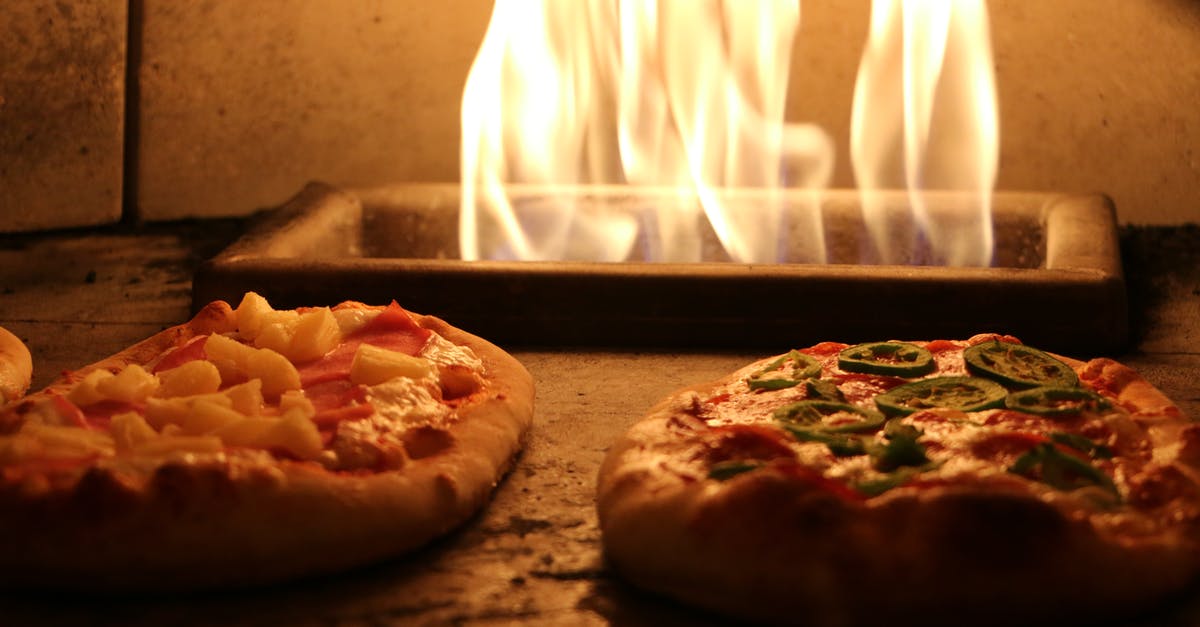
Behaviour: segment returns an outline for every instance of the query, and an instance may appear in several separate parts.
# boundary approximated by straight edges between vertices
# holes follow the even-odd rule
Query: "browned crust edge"
[[[497,346],[430,316],[412,314],[417,323],[473,350],[485,365],[485,389],[462,405],[450,431],[456,445],[438,455],[412,460],[399,470],[370,474],[334,474],[313,463],[284,461],[273,467],[232,462],[198,464],[172,463],[161,466],[148,478],[98,470],[89,471],[70,493],[51,492],[35,500],[9,490],[0,493],[0,581],[22,587],[130,591],[168,591],[251,585],[337,571],[401,555],[460,525],[485,504],[501,477],[510,469],[532,422],[534,393],[532,377],[518,361]],[[233,329],[229,305],[214,302],[187,323],[166,330],[115,355],[76,371],[44,392],[59,391],[91,370],[149,362],[165,349],[196,335]]]
[[[1022,619],[1079,621],[1119,616],[1182,588],[1196,576],[1200,559],[1194,538],[1170,534],[1134,542],[1104,539],[1085,523],[1069,519],[1057,509],[1028,494],[988,485],[898,490],[866,502],[847,501],[768,470],[741,475],[715,487],[710,482],[678,480],[653,458],[689,418],[683,410],[693,393],[703,395],[733,379],[734,374],[720,380],[684,388],[655,406],[611,447],[599,472],[597,505],[606,558],[618,572],[638,586],[701,607],[738,617],[770,622],[836,625],[920,620],[924,624],[1007,624]],[[1107,359],[1102,363],[1067,360],[1075,369],[1120,367],[1128,382],[1117,390],[1121,401],[1157,408],[1174,405],[1129,368]]]
[[[31,383],[32,373],[32,356],[27,346],[17,336],[7,329],[0,327],[0,402],[7,402],[17,399],[24,395]]]

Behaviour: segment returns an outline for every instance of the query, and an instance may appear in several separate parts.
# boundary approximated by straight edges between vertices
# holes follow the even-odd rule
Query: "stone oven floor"
[[[717,624],[720,620],[632,590],[605,566],[593,501],[595,476],[608,444],[654,402],[678,387],[714,378],[764,354],[760,352],[670,352],[650,350],[538,349],[508,346],[535,376],[538,387],[536,425],[515,470],[499,485],[493,503],[463,527],[411,556],[345,574],[256,590],[166,598],[78,598],[55,595],[0,594],[0,615],[8,625],[74,624],[387,625],[393,624],[672,625]],[[238,219],[148,225],[125,225],[98,230],[0,236],[0,324],[24,339],[34,353],[36,389],[60,372],[88,364],[189,316],[191,276],[196,266],[235,239],[245,224]],[[1121,241],[1128,282],[1133,340],[1127,353],[1113,356],[1135,367],[1197,419],[1200,414],[1200,226],[1123,227]],[[1143,619],[1145,624],[1193,624],[1200,619],[1199,587],[1180,602]]]

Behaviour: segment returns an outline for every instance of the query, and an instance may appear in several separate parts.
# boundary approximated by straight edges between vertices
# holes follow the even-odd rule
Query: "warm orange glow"
[[[653,260],[684,262],[701,260],[700,232],[710,226],[730,259],[741,262],[824,262],[827,257],[819,194],[831,177],[834,142],[817,126],[784,123],[791,48],[801,20],[798,0],[497,0],[489,28],[467,80],[462,107],[462,207],[460,237],[463,258],[622,261],[640,246]],[[912,188],[913,213],[934,245],[939,262],[986,265],[990,259],[990,223],[982,235],[977,217],[987,218],[997,150],[994,95],[984,0],[877,0],[856,91],[851,158],[863,189]],[[586,203],[570,191],[593,185],[669,188],[681,202],[631,211]],[[962,219],[928,221],[921,188],[970,191],[971,212]],[[890,263],[911,246],[871,221],[878,261]],[[540,203],[513,202],[505,192],[514,185],[527,185],[544,192]],[[869,221],[878,210],[868,199],[863,208]]]
[[[913,248],[912,238],[926,237],[935,264],[989,266],[992,256],[991,199],[998,163],[998,120],[987,15],[984,0],[875,0],[868,42],[859,69],[852,119],[851,157],[862,198],[863,211],[881,263],[903,263],[905,253]],[[912,230],[902,237],[887,224],[884,202],[873,190],[907,189],[912,212],[920,231]],[[930,218],[926,191],[958,191],[959,211],[939,213],[937,221]]]
[[[832,144],[819,129],[782,123],[792,42],[800,16],[797,1],[649,0],[625,3],[616,0],[528,1],[497,0],[489,29],[464,90],[461,242],[464,258],[570,259],[623,260],[639,237],[658,261],[697,261],[701,253],[697,234],[707,219],[732,260],[778,262],[783,197],[767,193],[749,209],[737,207],[726,190],[741,188],[779,190],[784,186],[783,173],[804,170],[790,186],[823,188],[832,170]],[[503,184],[566,185],[620,184],[674,188],[685,202],[636,215],[574,206],[564,198],[562,211],[530,214],[504,196]],[[810,228],[798,229],[814,238],[803,261],[824,261],[823,237],[814,203]]]

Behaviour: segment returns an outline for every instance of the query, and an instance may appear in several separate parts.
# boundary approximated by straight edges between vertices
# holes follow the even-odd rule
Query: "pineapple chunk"
[[[319,358],[338,346],[342,340],[342,334],[336,319],[329,308],[320,308],[300,315],[294,330],[288,349],[284,354],[294,361],[307,361]]]
[[[114,444],[112,436],[106,432],[81,429],[76,427],[43,425],[27,423],[18,432],[18,436],[29,436],[38,442],[43,456],[57,458],[77,457],[95,454],[104,455],[113,454]]]
[[[102,370],[96,370],[85,376],[67,395],[68,400],[80,406],[85,406],[108,400],[130,403],[141,402],[156,392],[160,384],[159,379],[137,364],[131,364],[116,374]]]
[[[171,425],[182,427],[184,432],[191,434],[203,433],[227,422],[233,417],[256,416],[262,412],[264,400],[261,390],[261,380],[253,379],[218,392],[188,396],[148,399],[145,408],[146,422],[154,428],[162,430]]]
[[[121,402],[134,403],[143,401],[155,393],[160,385],[159,379],[139,365],[131,364],[112,377],[99,380],[96,385],[96,390],[107,399]]]
[[[217,391],[221,384],[221,376],[219,371],[213,363],[202,360],[197,360],[188,362],[177,367],[158,373],[161,384],[155,395],[161,397],[176,397],[212,393]]]
[[[231,401],[232,408],[242,414],[249,416],[255,416],[260,414],[265,403],[262,391],[262,381],[258,379],[252,379],[243,383],[228,388],[220,393]]]
[[[354,356],[350,371],[350,378],[353,383],[371,386],[376,385],[401,376],[417,379],[429,377],[434,373],[433,364],[429,360],[366,344],[360,344]]]
[[[224,445],[218,437],[204,435],[200,436],[177,435],[164,433],[161,437],[145,441],[135,446],[131,451],[136,455],[150,457],[159,457],[169,455],[173,453],[219,453],[224,451]]]
[[[272,311],[264,315],[264,322],[259,332],[252,340],[254,345],[260,348],[265,348],[286,354],[289,349],[300,315],[294,311]]]
[[[286,392],[281,395],[279,406],[281,413],[285,413],[297,411],[303,415],[310,418],[315,415],[316,411],[314,405],[307,397],[302,390],[292,390]]]
[[[262,296],[248,291],[235,311],[240,336],[259,348],[266,348],[282,354],[294,362],[316,359],[333,349],[342,341],[342,330],[338,319],[329,308],[315,309],[302,314],[292,310],[276,311]]]
[[[112,416],[110,429],[117,453],[128,453],[135,447],[158,437],[158,433],[138,414],[134,412],[123,412]]]
[[[271,417],[247,417],[240,420],[226,424],[212,432],[211,435],[218,437],[229,446],[237,446],[262,448],[265,435],[279,419]]]
[[[206,435],[225,425],[245,419],[244,415],[231,408],[220,403],[202,400],[191,405],[190,410],[178,424],[181,428],[181,433],[185,435]]]
[[[292,311],[273,311],[263,315],[263,323],[258,333],[253,339],[253,343],[256,347],[269,349],[284,355],[293,361],[307,361],[319,358],[333,349],[341,342],[342,334],[336,319],[328,308],[319,308],[302,314]]]
[[[227,382],[244,379],[262,379],[261,391],[265,397],[274,398],[286,390],[301,388],[299,374],[292,362],[278,352],[270,349],[251,347],[221,335],[212,335],[206,343],[206,350],[210,359],[221,373],[222,379]]]
[[[245,374],[252,379],[262,379],[262,394],[268,398],[275,398],[287,390],[301,389],[300,376],[294,365],[285,357],[279,353],[268,349],[257,349],[250,356],[246,363]]]
[[[94,404],[105,400],[103,395],[99,391],[97,387],[100,381],[114,378],[114,374],[105,370],[96,370],[89,373],[70,390],[66,397],[70,401],[80,407]]]
[[[204,346],[208,361],[212,362],[220,372],[222,380],[227,383],[235,382],[245,375],[245,365],[250,356],[257,350],[253,347],[242,343],[220,334],[212,334],[206,341]]]
[[[244,418],[239,421],[228,423],[210,434],[219,438],[228,445],[285,451],[301,459],[314,459],[319,456],[322,450],[322,441],[319,431],[309,417],[305,415],[302,409],[287,411],[280,418],[262,417]]]
[[[268,448],[276,448],[284,450],[301,459],[309,460],[317,458],[322,450],[322,442],[320,434],[316,426],[311,419],[296,411],[288,411],[264,435],[263,445]]]
[[[187,420],[195,405],[202,403],[213,404],[228,408],[233,408],[233,402],[227,394],[219,393],[208,394],[185,397],[176,397],[167,399],[157,398],[148,399],[145,406],[145,417],[148,424],[162,432],[169,425],[181,425]]]
[[[244,338],[252,340],[260,333],[265,321],[266,314],[273,310],[266,299],[254,292],[247,292],[235,311],[239,334]]]

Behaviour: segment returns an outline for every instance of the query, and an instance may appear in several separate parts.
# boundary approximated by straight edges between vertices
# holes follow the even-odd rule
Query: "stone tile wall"
[[[141,215],[154,219],[204,215],[234,215],[281,203],[313,178],[351,187],[397,181],[454,181],[458,172],[458,103],[465,78],[491,13],[489,0],[378,0],[374,1],[306,0],[209,0],[205,2],[145,0],[140,85],[137,202]]]
[[[89,225],[117,221],[123,201],[132,216],[148,220],[246,214],[281,202],[313,178],[350,187],[401,181],[452,181],[458,177],[458,104],[463,81],[489,18],[491,1],[341,0],[129,0],[10,0],[0,12],[0,231]],[[990,0],[1001,109],[1002,160],[999,186],[1008,189],[1107,192],[1115,198],[1123,223],[1200,222],[1200,39],[1200,4],[1192,0],[1055,0]],[[867,24],[869,0],[810,0],[803,3],[804,26],[796,49],[788,117],[822,124],[832,132],[840,150],[835,185],[852,186],[846,147],[854,74]],[[136,89],[124,90],[126,12],[131,13]],[[126,155],[122,112],[126,92],[136,96]]]
[[[101,224],[114,221],[121,217],[122,198],[126,39],[126,4],[124,0],[7,0],[0,9],[0,231],[15,231]]]

